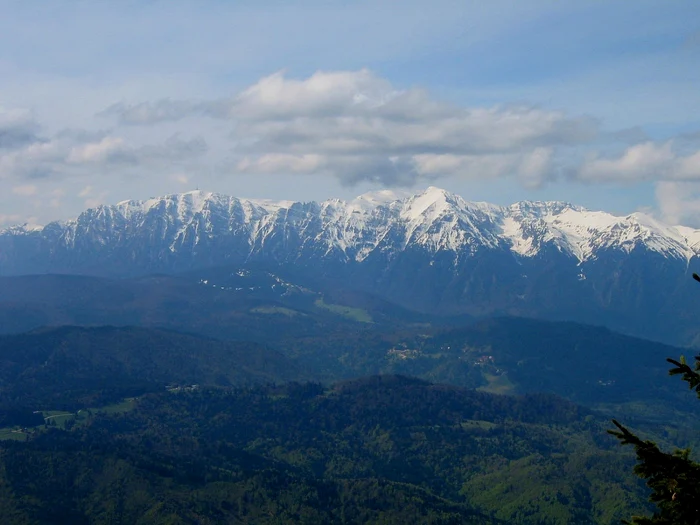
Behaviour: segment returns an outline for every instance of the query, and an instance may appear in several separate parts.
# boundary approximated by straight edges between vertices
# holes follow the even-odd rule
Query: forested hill
[[[78,415],[64,430],[52,426],[35,432],[27,442],[5,442],[0,453],[0,509],[5,523],[340,523],[468,524],[509,523],[536,524],[611,523],[631,513],[646,511],[645,492],[630,471],[634,460],[603,432],[607,423],[572,403],[551,395],[507,397],[396,376],[381,376],[340,383],[328,388],[312,383],[225,389],[184,389],[145,395],[128,410]]]
[[[52,408],[75,409],[118,401],[125,397],[136,396],[149,392],[160,392],[168,386],[189,385],[210,385],[227,386],[299,379],[299,373],[295,364],[281,354],[256,343],[242,342],[226,342],[168,331],[133,327],[69,327],[39,329],[24,334],[0,336],[0,407],[26,407],[34,410]]]
[[[688,413],[698,411],[694,403],[688,403],[688,393],[669,380],[666,357],[677,358],[688,350],[612,332],[606,328],[567,322],[550,322],[524,318],[502,317],[482,320],[455,328],[435,326],[410,326],[397,330],[350,331],[279,341],[277,348],[296,360],[315,377],[331,380],[374,374],[399,374],[499,393],[514,394],[549,392],[593,408],[606,410],[614,417],[629,416],[666,422],[674,419],[687,425]]]
[[[362,327],[328,323],[329,331],[314,330],[314,335],[296,338],[277,336],[269,346],[253,342],[225,341],[157,329],[130,327],[62,327],[38,329],[28,333],[0,336],[0,409],[74,408],[109,403],[145,393],[162,391],[167,386],[192,385],[225,387],[246,384],[312,380],[326,383],[373,374],[398,374],[498,393],[513,394],[549,392],[598,410],[606,410],[613,417],[626,416],[665,422],[685,420],[696,407],[687,403],[687,393],[668,380],[666,358],[682,355],[682,349],[617,334],[606,329],[572,323],[557,323],[515,318],[488,319],[455,329],[427,325],[383,326]],[[285,314],[263,314],[265,319],[260,328],[272,334],[289,319]]]
[[[278,351],[257,343],[224,341],[158,329],[119,327],[56,327],[0,337],[0,507],[4,523],[514,523],[531,524],[607,523],[648,510],[645,489],[632,473],[634,458],[604,431],[611,425],[599,410],[606,409],[629,424],[630,407],[641,407],[636,414],[642,420],[660,403],[670,405],[688,392],[668,391],[664,358],[681,350],[588,326],[504,318],[481,321],[455,329],[426,325],[356,329],[361,323],[336,325],[334,333],[276,340]],[[645,425],[642,429],[676,442],[677,428]],[[323,377],[326,384],[304,382],[310,377]],[[274,331],[276,313],[265,322]],[[338,377],[367,376],[338,382]],[[396,371],[424,377],[411,379]]]

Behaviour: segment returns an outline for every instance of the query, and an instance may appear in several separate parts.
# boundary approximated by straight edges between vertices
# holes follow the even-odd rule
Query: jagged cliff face
[[[469,202],[436,187],[403,199],[387,191],[363,195],[350,202],[335,200],[318,203],[256,201],[197,191],[138,202],[134,200],[88,210],[74,220],[38,228],[16,227],[0,232],[0,275],[53,272],[127,276],[151,273],[172,273],[211,266],[257,264],[284,269],[287,273],[331,280],[371,292],[414,309],[446,313],[509,313],[603,323],[644,335],[645,324],[653,323],[655,331],[677,329],[677,317],[692,320],[696,294],[687,280],[700,250],[700,230],[666,225],[640,213],[619,217],[559,202],[521,202],[505,207]]]

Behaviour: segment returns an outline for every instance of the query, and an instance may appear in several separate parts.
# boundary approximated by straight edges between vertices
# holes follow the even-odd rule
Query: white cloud
[[[182,173],[175,173],[170,176],[170,179],[182,185],[186,185],[189,184],[189,178],[186,174]]]
[[[84,200],[84,204],[86,208],[93,208],[103,204],[106,202],[106,199],[110,192],[105,191]]]
[[[614,158],[605,158],[591,157],[579,168],[578,177],[583,180],[594,182],[636,182],[646,180],[695,180],[700,179],[700,151],[686,156],[680,155],[674,148],[671,140],[661,144],[648,141],[628,148],[619,156]]]
[[[675,175],[676,178],[689,180],[692,179],[700,179],[700,150],[695,153],[684,157],[676,158]]]
[[[496,178],[514,172],[517,167],[520,156],[515,154],[496,154],[466,155],[442,154],[423,154],[410,157],[418,174],[429,177],[437,178],[442,176],[459,175],[472,178]]]
[[[89,185],[83,188],[77,195],[79,197],[84,198],[90,195],[93,191],[93,187]]]
[[[21,222],[23,218],[20,214],[0,214],[0,226],[4,226],[17,224]]]
[[[49,207],[56,209],[61,207],[63,203],[63,198],[67,193],[65,189],[61,188],[56,188],[49,192]]]
[[[460,105],[439,100],[425,90],[414,87],[403,89],[365,69],[350,71],[321,71],[303,79],[291,78],[282,71],[265,77],[227,98],[203,100],[169,98],[135,104],[119,102],[100,113],[117,120],[118,127],[106,130],[73,129],[40,135],[38,126],[31,113],[19,111],[1,113],[0,126],[13,130],[0,153],[0,178],[28,182],[15,187],[32,186],[36,181],[79,177],[97,188],[79,196],[92,207],[107,196],[97,191],[105,186],[94,176],[119,177],[144,174],[180,185],[190,185],[191,175],[228,174],[320,175],[336,179],[345,187],[365,183],[386,186],[409,186],[438,179],[487,180],[512,177],[526,188],[538,188],[565,173],[583,182],[636,182],[640,180],[700,180],[700,151],[693,153],[688,139],[658,143],[647,140],[639,130],[602,131],[597,120],[526,105],[508,105],[485,107]],[[593,145],[629,143],[633,140],[644,140],[611,157],[585,153]],[[193,138],[183,138],[177,132],[185,128],[198,131]],[[51,206],[60,206],[62,196],[45,197]],[[216,148],[211,151],[203,133]]]
[[[116,103],[100,113],[132,126],[106,132],[62,132],[41,140],[35,137],[30,143],[13,142],[16,147],[0,156],[0,177],[32,179],[101,173],[117,175],[137,170],[162,175],[179,184],[189,184],[190,177],[183,175],[194,168],[237,175],[250,174],[313,174],[334,177],[346,186],[366,182],[389,186],[411,186],[422,180],[432,180],[444,177],[485,180],[512,176],[527,188],[537,188],[565,173],[585,182],[635,182],[641,180],[692,180],[700,177],[700,152],[680,154],[675,142],[656,143],[649,140],[630,146],[615,157],[585,152],[596,141],[620,141],[614,131],[602,132],[596,119],[525,105],[470,107],[447,103],[418,88],[401,89],[366,69],[351,71],[320,71],[300,80],[279,72],[265,77],[228,98],[204,100],[164,99],[134,104]],[[177,133],[178,121],[186,117],[201,121],[198,127],[187,123],[187,128],[206,129],[217,147],[212,153],[203,138],[182,139]],[[28,113],[18,113],[9,121],[34,125]],[[145,144],[147,137],[163,135],[168,129],[169,139]],[[644,137],[641,133],[622,133],[627,140]],[[211,126],[201,128],[205,119]]]
[[[273,153],[259,156],[252,159],[247,157],[238,162],[236,169],[239,171],[253,173],[282,173],[286,172],[299,173],[307,173],[317,171],[325,164],[327,163],[327,159],[319,155],[305,155],[277,154]]]
[[[15,178],[20,179],[45,177],[54,174],[56,166],[64,161],[66,153],[64,144],[56,140],[51,140],[40,142],[34,142],[0,156],[0,179],[7,178]]]
[[[700,227],[700,183],[694,182],[661,181],[657,183],[655,192],[658,208],[662,218],[666,222],[672,224],[685,224],[692,225],[696,227]]]
[[[529,153],[523,156],[519,166],[518,172],[520,181],[525,187],[534,188],[541,186],[551,173],[551,167],[553,152],[553,148],[539,147],[533,150]]]
[[[104,137],[101,141],[94,143],[82,144],[71,148],[66,158],[66,162],[74,164],[99,163],[106,161],[113,154],[117,152],[124,151],[125,147],[124,140],[118,137]]]
[[[563,113],[526,106],[479,108],[461,107],[434,99],[426,91],[415,88],[401,90],[367,70],[318,72],[305,79],[289,79],[281,72],[266,77],[229,99],[199,102],[167,100],[130,105],[116,104],[104,111],[126,124],[156,124],[197,115],[233,121],[234,153],[240,156],[233,164],[234,173],[323,173],[336,176],[343,184],[353,184],[363,180],[380,182],[387,185],[412,184],[419,178],[434,178],[446,175],[487,178],[518,174],[527,185],[537,185],[546,179],[555,147],[583,144],[595,138],[598,132],[598,123],[587,117],[570,117]]]
[[[401,94],[386,80],[378,77],[365,69],[356,71],[317,72],[304,80],[286,78],[282,71],[263,78],[228,101],[215,102],[209,106],[209,114],[231,118],[251,120],[280,120],[293,119],[301,116],[309,118],[318,117],[337,117],[345,114],[352,115],[369,112],[380,107]]]
[[[12,193],[16,195],[25,196],[32,196],[36,194],[37,190],[37,185],[23,185],[21,186],[16,186],[12,188]]]
[[[78,192],[77,197],[83,198],[83,203],[86,208],[93,208],[105,203],[106,199],[109,194],[109,191],[103,191],[95,194],[95,189],[92,185],[87,185]]]
[[[674,159],[674,154],[671,148],[671,143],[658,145],[650,141],[632,146],[625,150],[622,155],[616,158],[598,158],[593,156],[584,163],[579,172],[579,178],[590,181],[634,181],[657,178],[664,178],[667,174],[670,166]]]
[[[206,153],[208,147],[203,138],[182,139],[178,134],[171,136],[161,143],[133,144],[118,136],[73,131],[56,133],[53,137],[24,144],[17,144],[13,149],[0,153],[0,179],[30,179],[65,178],[73,176],[88,176],[98,174],[121,174],[130,169],[142,169],[159,170],[190,159],[198,158]]]
[[[202,112],[202,105],[193,101],[179,101],[168,99],[163,99],[152,103],[144,103],[133,105],[129,105],[122,102],[116,103],[97,114],[97,116],[117,116],[122,123],[133,125],[146,125],[179,120],[188,115]]]
[[[0,107],[0,154],[4,150],[13,148],[39,140],[37,135],[39,128],[38,124],[31,113],[27,111],[19,109],[14,109],[8,110]]]

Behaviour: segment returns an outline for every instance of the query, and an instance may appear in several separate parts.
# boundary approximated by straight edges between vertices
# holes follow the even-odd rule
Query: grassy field
[[[47,412],[43,412],[44,416],[45,422],[49,424],[54,424],[60,428],[65,428],[67,422],[75,420],[77,416],[75,413],[63,412],[58,412],[51,411]]]
[[[45,425],[55,426],[64,430],[69,422],[78,425],[84,424],[93,416],[99,414],[110,414],[123,413],[131,410],[135,407],[136,401],[134,398],[127,398],[118,403],[96,408],[83,409],[75,413],[63,411],[55,411],[49,410],[41,412],[44,419],[44,425],[28,428],[25,432],[16,427],[12,427],[0,428],[0,441],[5,440],[16,440],[23,441],[28,439],[30,434],[43,431]]]
[[[9,440],[21,441],[25,441],[29,438],[28,434],[16,428],[4,428],[0,430],[0,441]]]
[[[481,420],[468,420],[461,423],[462,428],[466,430],[474,429],[485,430],[490,430],[499,426],[495,423]]]
[[[122,413],[127,412],[131,410],[135,407],[136,402],[136,398],[128,398],[118,403],[106,406],[100,408],[90,409],[94,413],[102,413],[107,414]]]
[[[288,317],[293,317],[301,315],[306,315],[301,312],[287,308],[278,306],[262,306],[253,308],[249,311],[253,313],[268,314],[279,314],[284,315]]]
[[[501,394],[514,394],[515,388],[514,386],[505,373],[497,375],[494,374],[484,373],[484,378],[489,382],[486,386],[479,387],[478,390],[490,393]]]
[[[315,301],[315,306],[329,311],[337,315],[351,319],[358,322],[367,323],[373,323],[372,317],[367,311],[363,309],[350,307],[342,305],[325,303],[321,297]]]

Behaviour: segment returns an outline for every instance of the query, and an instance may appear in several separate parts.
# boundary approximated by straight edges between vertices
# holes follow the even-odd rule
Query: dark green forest
[[[635,456],[607,433],[611,414],[662,445],[695,445],[694,406],[668,378],[666,356],[679,354],[679,349],[583,325],[505,318],[458,324],[335,322],[323,316],[328,331],[294,336],[274,332],[277,317],[289,318],[283,310],[262,311],[270,333],[264,344],[152,328],[62,326],[0,336],[0,503],[4,523],[521,523],[525,524],[614,523],[635,514],[650,515],[649,488],[634,474]]]
[[[631,473],[634,457],[621,451],[604,430],[606,422],[583,408],[554,395],[537,394],[508,397],[397,376],[375,376],[326,387],[312,382],[238,388],[186,388],[141,396],[130,409],[108,413],[99,410],[64,421],[64,428],[50,425],[27,431],[27,441],[5,441],[2,448],[3,516],[12,516],[13,523],[291,523],[611,523],[635,510],[648,508],[644,487]]]

